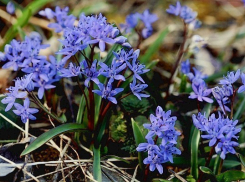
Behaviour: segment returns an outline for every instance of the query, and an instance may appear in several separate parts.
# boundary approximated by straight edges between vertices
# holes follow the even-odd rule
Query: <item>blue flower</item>
[[[145,39],[151,36],[153,31],[154,30],[150,27],[145,27],[147,28],[142,29],[142,35],[144,39],[145,37]]]
[[[149,167],[150,171],[154,171],[157,167],[157,169],[161,175],[163,172],[163,168],[161,164],[165,162],[168,162],[166,161],[168,160],[164,161],[162,157],[162,156],[154,152],[152,152],[150,156],[149,154],[148,157],[143,160],[144,165],[145,164],[149,164],[150,165]]]
[[[33,108],[29,108],[30,102],[29,98],[26,98],[24,101],[24,105],[22,106],[21,104],[15,103],[14,105],[16,109],[17,110],[13,110],[13,111],[16,115],[21,116],[21,119],[23,123],[26,123],[28,119],[32,120],[36,120],[36,117],[31,114],[34,114],[38,112],[38,109]]]
[[[72,56],[74,55],[79,51],[81,51],[87,48],[87,44],[82,44],[79,40],[80,37],[79,36],[74,30],[67,28],[64,31],[64,40],[59,40],[63,45],[63,49],[62,49],[55,53],[57,54],[61,54],[66,56],[62,59],[62,64],[65,64],[68,59]]]
[[[194,22],[197,15],[197,12],[194,11],[190,8],[186,6],[181,6],[180,2],[178,1],[177,0],[176,6],[170,5],[169,9],[165,10],[170,14],[172,14],[176,16],[180,16],[185,22],[186,23],[188,24],[193,22],[193,20]]]
[[[238,92],[239,93],[241,93],[245,91],[245,75],[243,72],[241,75],[242,83],[243,85],[239,87]]]
[[[16,87],[20,89],[21,90],[25,91],[25,90],[29,91],[33,91],[34,89],[34,81],[33,83],[32,78],[33,74],[31,73],[27,75],[25,75],[25,76],[21,78],[17,78],[15,81],[15,83]]]
[[[150,28],[151,30],[151,24],[157,20],[159,18],[154,14],[150,14],[149,10],[148,9],[146,10],[141,14],[139,18],[141,19],[145,26],[145,27],[149,29]]]
[[[215,148],[216,153],[220,153],[220,157],[223,159],[225,159],[227,153],[237,154],[236,153],[236,152],[234,148],[235,147],[239,146],[239,143],[234,141],[231,141],[230,138],[226,139],[227,138],[222,138],[220,142],[219,142]]]
[[[136,78],[135,80],[134,78],[132,83],[130,83],[130,88],[133,94],[140,100],[141,100],[141,97],[149,97],[151,96],[147,94],[139,93],[141,92],[146,88],[149,86],[146,84],[136,84]]]
[[[99,73],[96,68],[97,66],[97,60],[94,60],[90,68],[88,67],[87,62],[86,60],[83,60],[81,64],[82,66],[83,64],[82,70],[82,74],[86,76],[87,77],[84,83],[85,86],[88,87],[90,86],[88,85],[90,81],[91,80],[97,84],[99,84],[99,80],[98,77]]]
[[[171,161],[169,162],[173,163],[173,154],[175,154],[180,155],[181,153],[181,151],[177,148],[175,147],[173,143],[168,143],[167,145],[164,141],[164,143],[161,143],[160,148],[160,153],[162,154],[164,162],[165,161]]]
[[[120,25],[122,32],[125,32],[126,34],[131,32],[133,28],[135,28],[138,23],[138,22],[140,15],[139,13],[132,13],[134,14],[130,14],[126,16],[126,23],[124,24],[120,24]]]
[[[213,101],[213,100],[207,97],[212,91],[212,89],[207,89],[206,86],[205,82],[203,80],[199,79],[195,79],[192,84],[192,88],[194,92],[195,93],[190,93],[192,94],[188,97],[191,99],[197,99],[202,102],[203,102],[203,100],[209,103],[212,103]]]
[[[104,99],[106,99],[115,104],[117,104],[117,99],[116,101],[115,95],[116,95],[124,90],[123,88],[115,88],[113,91],[112,86],[112,82],[114,81],[110,79],[107,84],[106,86],[101,83],[98,84],[98,86],[100,90],[93,90],[93,92],[99,95]]]
[[[53,11],[49,8],[46,8],[46,9],[39,12],[40,15],[45,16],[49,19],[51,19],[55,18],[56,22],[55,23],[51,23],[47,26],[50,28],[54,28],[57,33],[61,32],[62,31],[66,28],[72,28],[74,24],[76,18],[72,15],[68,15],[69,9],[70,8],[66,7],[62,9],[61,8],[57,6],[55,9],[55,11]]]
[[[38,98],[41,99],[43,98],[44,92],[46,90],[51,89],[56,87],[53,85],[52,86],[53,80],[49,81],[46,81],[41,79],[37,81],[34,83],[35,88],[36,87],[38,87]]]
[[[108,78],[111,78],[117,80],[121,80],[125,81],[125,80],[124,76],[119,74],[121,72],[125,69],[127,65],[126,64],[126,63],[121,64],[120,62],[116,62],[116,59],[113,59],[113,60],[110,67],[108,67],[105,63],[101,62],[99,62],[99,64],[101,67],[100,71],[99,69],[99,74],[104,76]]]
[[[131,58],[136,57],[138,58],[140,51],[139,49],[135,50],[135,51],[132,49],[128,50],[130,51],[126,51],[123,49],[121,49],[120,52],[114,52],[113,50],[114,57],[115,55],[116,63],[120,63],[121,64],[125,63],[130,64],[128,63]]]
[[[220,153],[222,155],[220,155],[222,159],[225,159],[225,155],[229,152],[234,154],[236,152],[235,151],[233,147],[240,145],[236,142],[232,141],[232,139],[238,140],[238,136],[236,136],[241,130],[241,128],[236,128],[236,126],[238,122],[238,120],[233,121],[228,118],[224,118],[219,112],[217,119],[213,113],[208,119],[203,115],[200,112],[198,115],[194,115],[192,116],[194,125],[200,130],[206,133],[201,135],[202,138],[209,139],[209,146],[215,146],[216,153]]]
[[[80,66],[74,66],[74,64],[70,62],[68,68],[68,69],[63,68],[63,69],[60,70],[61,74],[60,76],[63,77],[72,77],[77,76],[81,73],[80,68]]]
[[[239,69],[235,72],[231,71],[233,72],[228,72],[226,77],[225,75],[224,78],[221,80],[220,80],[219,84],[226,85],[224,84],[228,85],[233,84],[236,80],[237,82],[237,80],[240,76],[240,69]]]
[[[159,152],[159,147],[157,145],[156,146],[154,142],[151,138],[147,140],[147,143],[140,143],[136,149],[138,152],[146,151],[149,152],[153,151],[153,150],[157,152],[158,150]]]
[[[180,155],[181,151],[174,146],[177,142],[177,138],[180,134],[180,132],[176,131],[174,127],[175,123],[177,119],[175,116],[171,116],[171,112],[170,110],[166,112],[159,106],[158,106],[156,110],[156,114],[155,115],[151,114],[150,117],[151,124],[144,124],[143,126],[148,129],[150,130],[146,136],[144,137],[147,139],[147,143],[142,143],[135,149],[138,151],[147,151],[148,153],[148,157],[143,160],[144,164],[149,164],[150,166],[150,171],[154,171],[157,167],[157,169],[161,175],[163,172],[163,168],[161,164],[169,161],[173,163],[173,155],[176,154]],[[152,138],[152,137],[156,135],[161,139],[162,139],[160,146],[160,147],[155,144]]]
[[[207,76],[203,74],[201,74],[203,73],[196,68],[194,67],[192,68],[194,72],[195,73],[190,73],[192,72],[187,73],[187,77],[191,80],[189,81],[193,81],[195,79],[205,79]]]
[[[18,88],[16,84],[16,87],[9,87],[7,90],[10,92],[6,94],[8,96],[3,99],[0,101],[4,104],[8,104],[6,108],[5,109],[6,112],[10,110],[13,106],[15,102],[16,98],[22,98],[26,97],[27,93],[25,92],[19,92],[19,88]]]
[[[229,102],[229,98],[228,97],[233,94],[233,89],[231,85],[223,85],[223,87],[222,88],[218,87],[213,88],[212,91],[213,96],[214,96],[223,112],[224,114],[226,111],[230,111],[229,107],[228,107],[224,104],[227,104]]]
[[[188,24],[195,20],[196,16],[197,16],[197,12],[195,12],[190,8],[186,6],[184,6],[181,8],[180,15],[180,16],[185,22],[186,23]]]
[[[11,1],[9,2],[8,3],[6,7],[7,12],[10,14],[14,14],[15,10],[15,6]]]
[[[165,10],[168,12],[166,13],[172,14],[176,16],[179,16],[181,9],[182,8],[180,3],[181,2],[177,1],[176,6],[171,5],[170,4],[169,9]]]
[[[127,64],[130,69],[134,74],[133,76],[134,78],[139,80],[144,83],[144,81],[141,76],[138,76],[145,73],[149,71],[149,69],[145,69],[145,65],[139,63],[139,61],[138,61],[136,56],[135,56],[132,61],[132,63],[131,65],[128,61]]]
[[[187,74],[190,73],[190,63],[188,59],[187,60],[182,62],[181,65],[181,71],[183,74]]]

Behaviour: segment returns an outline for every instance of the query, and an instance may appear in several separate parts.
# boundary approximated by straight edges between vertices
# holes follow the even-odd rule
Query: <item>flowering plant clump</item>
[[[149,166],[150,171],[154,171],[156,167],[160,174],[162,174],[163,170],[162,163],[165,163],[169,161],[173,164],[173,154],[177,154],[180,155],[181,151],[175,146],[177,143],[177,137],[181,134],[174,128],[175,122],[178,119],[174,116],[171,116],[171,112],[170,110],[166,112],[159,106],[158,106],[156,110],[156,115],[151,114],[150,117],[151,124],[144,124],[144,127],[149,130],[148,134],[144,137],[147,139],[147,143],[142,143],[135,149],[140,152],[143,151],[147,151],[148,155],[149,156],[143,160],[144,164],[148,164]],[[161,140],[159,147],[156,143],[158,138],[161,139]],[[155,137],[154,141],[153,137]]]
[[[61,7],[48,7],[49,0],[36,0],[24,7],[13,1],[3,2],[6,6],[1,14],[3,19],[10,22],[10,28],[1,32],[0,53],[1,68],[13,71],[12,82],[3,88],[7,91],[1,97],[2,110],[0,117],[19,129],[24,133],[25,142],[30,141],[17,157],[22,162],[17,165],[0,165],[0,171],[13,172],[15,167],[24,164],[20,169],[24,174],[14,174],[10,181],[40,181],[45,175],[35,176],[40,168],[33,165],[39,165],[34,154],[32,165],[28,164],[28,157],[19,157],[30,154],[45,143],[59,152],[56,171],[50,173],[53,181],[66,181],[67,177],[76,182],[81,175],[82,181],[107,181],[107,177],[112,181],[162,181],[176,179],[182,181],[235,181],[245,179],[241,166],[244,165],[244,143],[245,77],[244,68],[239,68],[233,59],[244,59],[244,54],[239,55],[234,49],[230,62],[223,64],[222,60],[228,59],[223,46],[218,49],[206,37],[195,34],[202,24],[196,11],[178,1],[164,11],[155,11],[154,7],[160,3],[153,3],[149,10],[135,1],[132,6],[139,5],[140,12],[132,11],[127,12],[125,23],[117,22],[119,10],[113,24],[106,10],[115,8],[102,8],[96,4],[97,14],[91,14],[95,7],[81,8],[87,3],[78,3],[77,7]],[[0,159],[8,162],[13,159],[8,159],[9,150],[9,146],[0,148]],[[233,39],[228,39],[228,47],[243,36],[243,31],[239,29]],[[34,128],[40,125],[45,132],[34,140],[28,137],[36,137]],[[164,29],[159,31],[166,22],[180,19],[181,27],[175,22]],[[122,169],[119,163],[113,164],[114,161],[126,161]],[[210,17],[204,20],[206,30],[211,26],[207,23]],[[0,133],[4,127],[0,119]],[[164,38],[171,39],[165,46]],[[80,175],[73,179],[73,172]],[[25,127],[25,130],[18,126],[17,122]],[[117,3],[111,2],[110,7],[114,7]],[[57,135],[61,139],[53,140]],[[240,16],[240,11],[233,18]],[[154,115],[151,108],[156,108]],[[26,169],[31,166],[32,172]],[[176,56],[168,56],[172,52]],[[0,181],[4,175],[0,173]],[[64,132],[74,132],[68,135]],[[31,30],[28,34],[24,30]],[[203,34],[208,31],[199,31]],[[127,1],[124,5],[131,4]],[[164,23],[160,22],[165,18]]]
[[[237,140],[239,136],[235,136],[241,131],[241,128],[236,128],[236,126],[238,122],[238,120],[233,121],[228,118],[224,118],[220,112],[218,118],[215,117],[215,114],[213,114],[208,118],[206,118],[204,114],[203,116],[200,112],[198,115],[194,115],[192,116],[194,125],[201,131],[208,133],[200,136],[205,139],[209,139],[209,145],[210,147],[215,146],[215,151],[220,154],[221,159],[225,159],[226,154],[230,152],[230,153],[235,154],[236,152],[233,147],[235,147],[239,146],[239,143],[231,140],[233,139]]]

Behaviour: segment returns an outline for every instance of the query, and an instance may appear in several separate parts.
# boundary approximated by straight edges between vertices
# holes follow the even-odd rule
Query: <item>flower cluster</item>
[[[57,6],[55,9],[55,11],[53,11],[49,8],[46,8],[46,9],[39,12],[39,14],[48,18],[49,19],[55,19],[55,23],[51,23],[47,26],[50,28],[52,28],[56,30],[54,31],[58,33],[61,32],[66,28],[72,28],[76,18],[72,15],[68,15],[69,9],[70,8],[66,7],[62,9],[61,8]]]
[[[180,134],[174,127],[176,119],[178,119],[174,116],[171,116],[171,112],[170,110],[166,112],[159,106],[158,106],[156,110],[156,115],[151,114],[150,117],[151,124],[144,124],[144,127],[150,130],[146,136],[145,138],[147,139],[147,143],[142,143],[135,149],[138,151],[147,151],[148,153],[148,157],[143,160],[144,164],[149,164],[151,169],[149,170],[154,171],[156,167],[160,174],[163,174],[163,170],[162,163],[168,162],[169,161],[173,163],[173,154],[178,154],[180,156],[181,152],[178,148],[174,147],[177,142],[177,138]],[[162,140],[160,145],[158,146],[153,140],[154,135],[155,137],[155,141],[158,137]]]
[[[155,14],[150,14],[149,10],[147,8],[142,14],[138,13],[133,13],[127,16],[126,19],[126,23],[124,24],[120,24],[120,26],[123,32],[128,33],[132,32],[132,30],[136,28],[137,25],[139,20],[143,21],[144,27],[141,32],[143,38],[147,38],[152,35],[153,29],[151,24],[155,22],[158,18]]]
[[[111,45],[116,44],[114,43],[120,44],[125,47],[130,47],[132,46],[128,43],[126,38],[122,36],[118,36],[119,34],[119,30],[111,24],[107,23],[107,21],[105,17],[101,14],[92,16],[86,16],[82,14],[81,13],[79,21],[77,26],[67,27],[64,30],[64,39],[59,41],[63,44],[63,49],[59,50],[56,54],[61,54],[66,56],[62,59],[63,66],[69,58],[74,55],[78,52],[80,52],[89,46],[93,46],[97,44],[98,44],[100,51],[105,51],[106,45],[106,43]]]
[[[188,97],[191,99],[199,99],[197,100],[201,102],[205,101],[211,103],[214,101],[208,97],[212,91],[212,89],[208,89],[204,80],[202,79],[206,78],[206,76],[202,74],[199,70],[194,67],[192,68],[193,72],[193,74],[190,70],[190,64],[189,60],[187,60],[181,63],[181,71],[184,75],[185,73],[189,79],[192,83],[192,88],[194,92],[195,93],[190,93],[192,94]]]
[[[87,60],[82,61],[79,66],[76,66],[71,62],[68,67],[60,69],[61,77],[72,77],[80,75],[80,74],[84,76],[85,80],[84,85],[88,88],[92,80],[99,88],[99,90],[93,90],[93,92],[99,95],[104,99],[108,100],[117,105],[117,101],[115,96],[116,95],[124,90],[123,88],[117,88],[118,83],[121,82],[126,81],[124,74],[128,74],[133,77],[133,81],[130,85],[131,92],[141,100],[141,97],[148,97],[150,96],[141,92],[148,86],[144,82],[143,78],[139,75],[146,73],[150,69],[145,69],[145,65],[141,64],[138,59],[139,54],[139,50],[133,51],[133,49],[126,51],[122,49],[118,52],[113,52],[114,57],[110,65],[108,65],[104,62],[99,61],[95,60],[91,63]],[[107,82],[104,84],[100,82],[100,77],[103,77],[107,78]]]
[[[196,29],[200,27],[201,23],[200,21],[196,19],[197,15],[197,12],[194,11],[190,8],[186,6],[181,6],[180,2],[178,1],[177,0],[176,6],[171,5],[170,4],[169,9],[165,10],[168,12],[166,13],[172,14],[176,16],[178,16],[183,19],[185,23],[190,25],[193,28],[191,29]]]
[[[238,122],[238,120],[233,121],[228,118],[224,118],[220,113],[216,119],[215,114],[213,114],[208,118],[200,113],[198,113],[198,115],[193,114],[192,118],[193,120],[194,125],[201,131],[205,132],[205,134],[200,136],[205,139],[209,139],[209,146],[215,146],[215,149],[216,153],[220,154],[221,159],[225,159],[227,153],[231,153],[234,154],[237,152],[233,148],[239,145],[237,142],[233,141],[234,139],[237,140],[239,136],[235,136],[241,131],[241,128],[236,128],[236,126]]]
[[[43,45],[41,37],[37,32],[33,32],[28,36],[26,36],[24,41],[20,42],[16,40],[12,40],[11,43],[5,46],[5,53],[0,52],[0,60],[6,62],[2,68],[11,68],[16,71],[20,68],[26,75],[22,78],[17,78],[15,81],[15,85],[7,89],[9,93],[7,93],[5,98],[1,101],[5,104],[8,104],[5,110],[7,111],[11,109],[13,105],[19,110],[20,106],[19,104],[15,103],[15,99],[25,99],[27,95],[26,91],[30,92],[37,88],[38,90],[38,95],[39,99],[42,99],[45,90],[50,89],[56,87],[52,83],[59,80],[59,76],[57,74],[57,70],[56,61],[54,57],[50,55],[50,62],[46,60],[46,57],[39,55],[39,51],[49,46],[47,45]],[[33,119],[36,118],[31,116],[25,113],[23,117],[19,112],[16,111],[15,114],[20,115],[23,122],[26,122],[27,118]],[[22,112],[26,112],[27,106],[29,106],[29,101],[26,101],[25,108]],[[32,110],[29,110],[30,112],[31,114]]]
[[[21,78],[17,78],[15,81],[15,85],[8,88],[7,89],[9,93],[7,93],[5,98],[0,101],[4,104],[7,104],[7,108],[6,106],[5,111],[9,111],[13,106],[17,109],[12,111],[17,115],[20,116],[23,123],[27,123],[25,122],[29,119],[33,120],[37,119],[31,114],[37,113],[39,111],[38,110],[33,108],[29,108],[30,102],[27,96],[27,92],[25,91],[32,91],[34,88],[34,84],[32,80],[32,78],[33,74],[30,74],[26,76]],[[24,106],[18,103],[16,103],[16,99],[24,99]]]
[[[218,87],[218,86],[212,89],[213,96],[214,96],[220,107],[225,114],[228,111],[230,111],[230,109],[226,104],[230,102],[234,96],[235,96],[236,92],[240,93],[245,91],[245,74],[240,72],[240,70],[239,68],[236,72],[232,71],[227,73],[227,76],[224,76],[224,78],[220,80],[219,84],[223,85],[221,86],[223,87]],[[234,83],[241,77],[242,82],[243,84],[237,89],[234,88]]]

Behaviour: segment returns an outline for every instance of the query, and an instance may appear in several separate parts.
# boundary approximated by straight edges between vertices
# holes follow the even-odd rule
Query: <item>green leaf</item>
[[[221,160],[220,155],[218,155],[215,160],[214,165],[213,172],[216,176],[218,173]]]
[[[217,176],[217,180],[220,182],[229,182],[233,181],[244,180],[245,178],[245,172],[234,170],[230,170],[228,171],[227,171]]]
[[[192,136],[191,145],[191,176],[192,174],[195,179],[198,179],[198,149],[200,138],[200,131],[196,128],[195,128]]]
[[[204,166],[200,166],[200,170],[204,173],[209,174],[213,174],[214,175],[212,171],[211,172],[211,168],[210,170],[209,168]]]
[[[207,167],[203,166],[200,166],[200,170],[207,175],[212,182],[217,182],[216,176],[213,174],[212,170]]]
[[[4,50],[3,49],[6,43],[8,43],[15,37],[18,32],[18,29],[24,27],[28,22],[31,16],[33,15],[40,9],[45,5],[54,0],[36,0],[34,1],[33,1],[26,6],[21,16],[17,19],[16,23],[9,28],[4,37],[4,43],[1,47],[0,50]]]
[[[96,181],[101,182],[102,180],[101,166],[100,163],[100,146],[99,148],[95,148],[94,146],[93,152],[94,156],[93,165],[93,176]]]
[[[193,175],[193,176],[197,181],[198,177],[198,150],[200,138],[200,132],[196,127],[193,132],[193,135],[191,137],[191,175]],[[206,116],[208,116],[210,112],[211,107],[212,105],[210,104],[206,104],[203,110],[203,113],[206,113]]]
[[[188,182],[196,182],[196,181],[192,175],[188,175],[186,179]]]
[[[136,144],[137,147],[140,143],[145,143],[145,139],[142,133],[142,132],[137,124],[134,120],[135,119],[131,118],[132,126],[135,140]],[[142,152],[138,152],[138,158],[141,169],[143,169],[143,156]]]
[[[241,114],[244,112],[245,108],[245,97],[243,97],[243,99],[236,112],[234,115],[233,120],[235,120],[239,118],[240,118]]]
[[[243,166],[245,167],[245,157],[242,155],[238,153],[239,158]]]
[[[21,156],[25,155],[33,151],[41,146],[47,142],[51,139],[63,133],[78,130],[85,130],[83,125],[79,124],[71,123],[67,123],[69,124],[64,124],[54,128],[44,133],[34,140],[21,154]]]
[[[187,77],[184,73],[181,77],[180,89],[180,93],[185,92],[187,83]]]
[[[147,50],[144,55],[140,58],[141,62],[141,63],[146,65],[147,63],[151,62],[150,60],[153,55],[157,52],[162,44],[163,41],[166,36],[169,32],[168,26],[167,28],[162,31],[159,36],[153,44],[151,44],[151,45]]]

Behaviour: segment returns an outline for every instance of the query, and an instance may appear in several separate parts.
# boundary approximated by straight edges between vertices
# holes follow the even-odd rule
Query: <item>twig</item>
[[[23,168],[21,166],[17,165],[13,162],[6,158],[0,155],[0,158],[9,163],[12,164],[19,169],[21,169],[23,170],[23,172],[30,176],[32,179],[38,182],[40,181],[34,176],[30,173],[24,169],[22,169]]]

